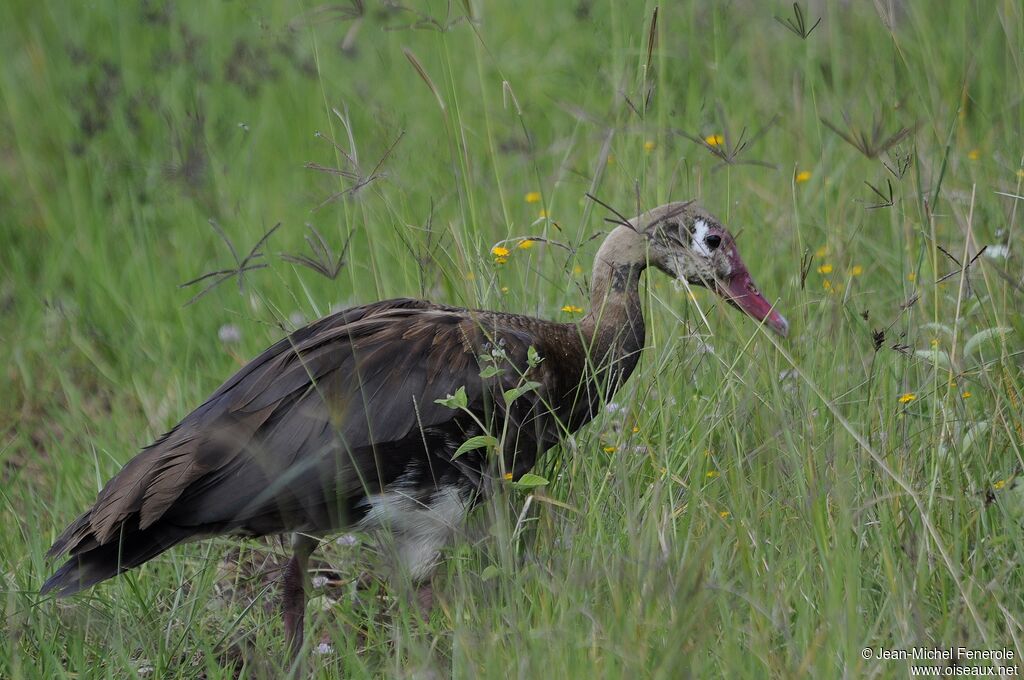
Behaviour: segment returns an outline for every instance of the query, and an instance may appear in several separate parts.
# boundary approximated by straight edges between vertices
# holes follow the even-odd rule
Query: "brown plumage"
[[[788,325],[757,292],[728,232],[710,215],[689,202],[659,207],[613,230],[600,249],[594,269],[591,311],[578,323],[558,323],[517,315],[455,308],[412,299],[389,300],[344,310],[294,332],[251,361],[169,432],[138,454],[102,489],[95,503],[57,538],[47,556],[69,555],[68,560],[41,589],[67,596],[141,564],[180,542],[221,534],[253,536],[291,532],[298,536],[284,583],[284,616],[293,652],[301,647],[305,565],[318,536],[350,527],[393,531],[397,566],[420,583],[429,578],[438,553],[468,511],[506,471],[520,478],[564,434],[584,426],[636,367],[645,336],[638,286],[647,264],[719,292],[725,299],[784,335]],[[497,458],[481,447],[454,458],[457,447],[473,436],[508,431]],[[437,403],[463,388],[466,411]],[[506,392],[535,382],[508,404]]]

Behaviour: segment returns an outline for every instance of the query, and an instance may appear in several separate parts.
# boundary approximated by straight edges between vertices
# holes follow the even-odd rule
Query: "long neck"
[[[643,236],[624,226],[618,226],[606,238],[596,256],[592,278],[590,310],[581,322],[581,328],[586,339],[590,341],[590,355],[600,368],[613,369],[611,374],[604,373],[613,391],[626,379],[635,367],[645,340],[645,329],[639,292],[639,278],[646,265],[646,245]]]

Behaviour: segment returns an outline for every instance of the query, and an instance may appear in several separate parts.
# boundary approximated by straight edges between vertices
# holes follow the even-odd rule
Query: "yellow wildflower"
[[[538,217],[541,218],[546,218],[548,217],[548,213],[546,210],[542,209],[538,212]]]
[[[517,248],[525,250],[532,248],[536,241],[529,239],[524,239],[518,243]]]
[[[723,136],[719,134],[713,134],[705,137],[704,141],[709,145],[714,147],[722,145],[725,141]]]
[[[632,432],[634,433],[638,433],[640,430],[641,429],[637,426],[635,426],[632,428]]]
[[[603,447],[603,451],[606,453],[612,453],[616,451],[616,447],[614,446],[608,445]]]
[[[656,148],[656,143],[651,140],[647,140],[644,143],[643,149],[648,153],[652,151]]]
[[[718,471],[714,470],[709,470],[706,474],[706,478],[711,479],[718,477],[720,474]]]
[[[511,251],[507,248],[502,246],[496,246],[491,249],[491,253],[497,257],[508,257]]]
[[[815,252],[815,257],[822,258],[829,254],[829,249],[827,245],[820,246]]]
[[[825,291],[832,292],[834,288],[832,281],[826,278],[822,283],[823,288]]]
[[[573,314],[578,314],[583,312],[583,309],[580,307],[572,305],[566,305],[561,308],[562,312]]]
[[[509,291],[509,287],[505,286],[503,286],[500,288],[500,292],[504,294],[507,294]]]
[[[802,183],[807,181],[811,179],[812,175],[810,171],[805,170],[798,172],[795,176],[795,183]]]
[[[525,201],[528,203],[536,203],[540,202],[542,197],[540,192],[534,191],[530,191],[525,196]]]
[[[961,396],[965,399],[967,399],[971,398],[972,394],[970,391],[964,391]]]
[[[939,340],[936,338],[932,338],[930,341],[930,345],[933,347],[937,347],[939,344]]]
[[[833,269],[833,264],[826,263],[818,267],[817,271],[821,274],[828,274],[832,273]]]
[[[606,161],[608,166],[614,165],[615,161],[615,157],[614,154],[609,154]]]
[[[977,161],[980,157],[980,151],[976,148],[969,150],[967,155],[968,159],[973,161]]]
[[[855,265],[850,269],[850,274],[855,277],[863,275],[863,267],[860,265]]]
[[[503,475],[503,478],[507,481],[511,481],[513,478],[513,474],[510,472],[508,472]]]
[[[915,401],[917,398],[916,394],[912,393],[905,393],[899,397],[898,402],[901,404],[906,404]]]
[[[1008,481],[1008,479],[1002,479],[1004,480],[999,480],[994,483],[992,487],[996,490],[999,490],[1005,487],[1005,486]]]
[[[724,510],[719,512],[719,514],[720,518],[725,519],[726,519],[731,515],[730,511],[726,510]]]

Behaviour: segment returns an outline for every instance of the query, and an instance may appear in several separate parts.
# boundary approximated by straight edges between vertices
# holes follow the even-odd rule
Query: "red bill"
[[[732,259],[733,263],[733,272],[729,280],[718,282],[717,292],[730,303],[756,320],[763,323],[781,336],[787,336],[789,328],[788,322],[760,292],[738,254],[734,252]]]

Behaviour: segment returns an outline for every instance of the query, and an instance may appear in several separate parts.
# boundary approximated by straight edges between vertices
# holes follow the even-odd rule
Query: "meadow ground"
[[[291,328],[341,306],[398,295],[570,320],[586,307],[589,267],[608,212],[583,197],[589,191],[625,213],[696,196],[733,228],[752,273],[793,325],[789,339],[777,341],[703,292],[691,297],[654,272],[643,287],[650,342],[637,373],[596,421],[550,454],[535,471],[551,483],[532,492],[517,489],[482,509],[439,573],[439,604],[428,624],[379,582],[356,588],[365,537],[345,537],[322,552],[325,574],[309,611],[310,664],[317,677],[905,677],[907,662],[862,658],[862,648],[961,647],[1024,652],[1024,483],[1020,484],[1024,419],[1021,211],[1024,207],[1024,6],[1019,2],[812,2],[797,13],[785,2],[681,2],[655,3],[613,1],[366,3],[14,2],[0,5],[0,600],[3,608],[0,678],[249,677],[285,653],[272,582],[285,551],[279,542],[216,540],[179,547],[135,572],[65,602],[38,596],[50,542],[124,462],[196,405],[238,366]],[[184,287],[178,285],[219,269],[227,272]]]

